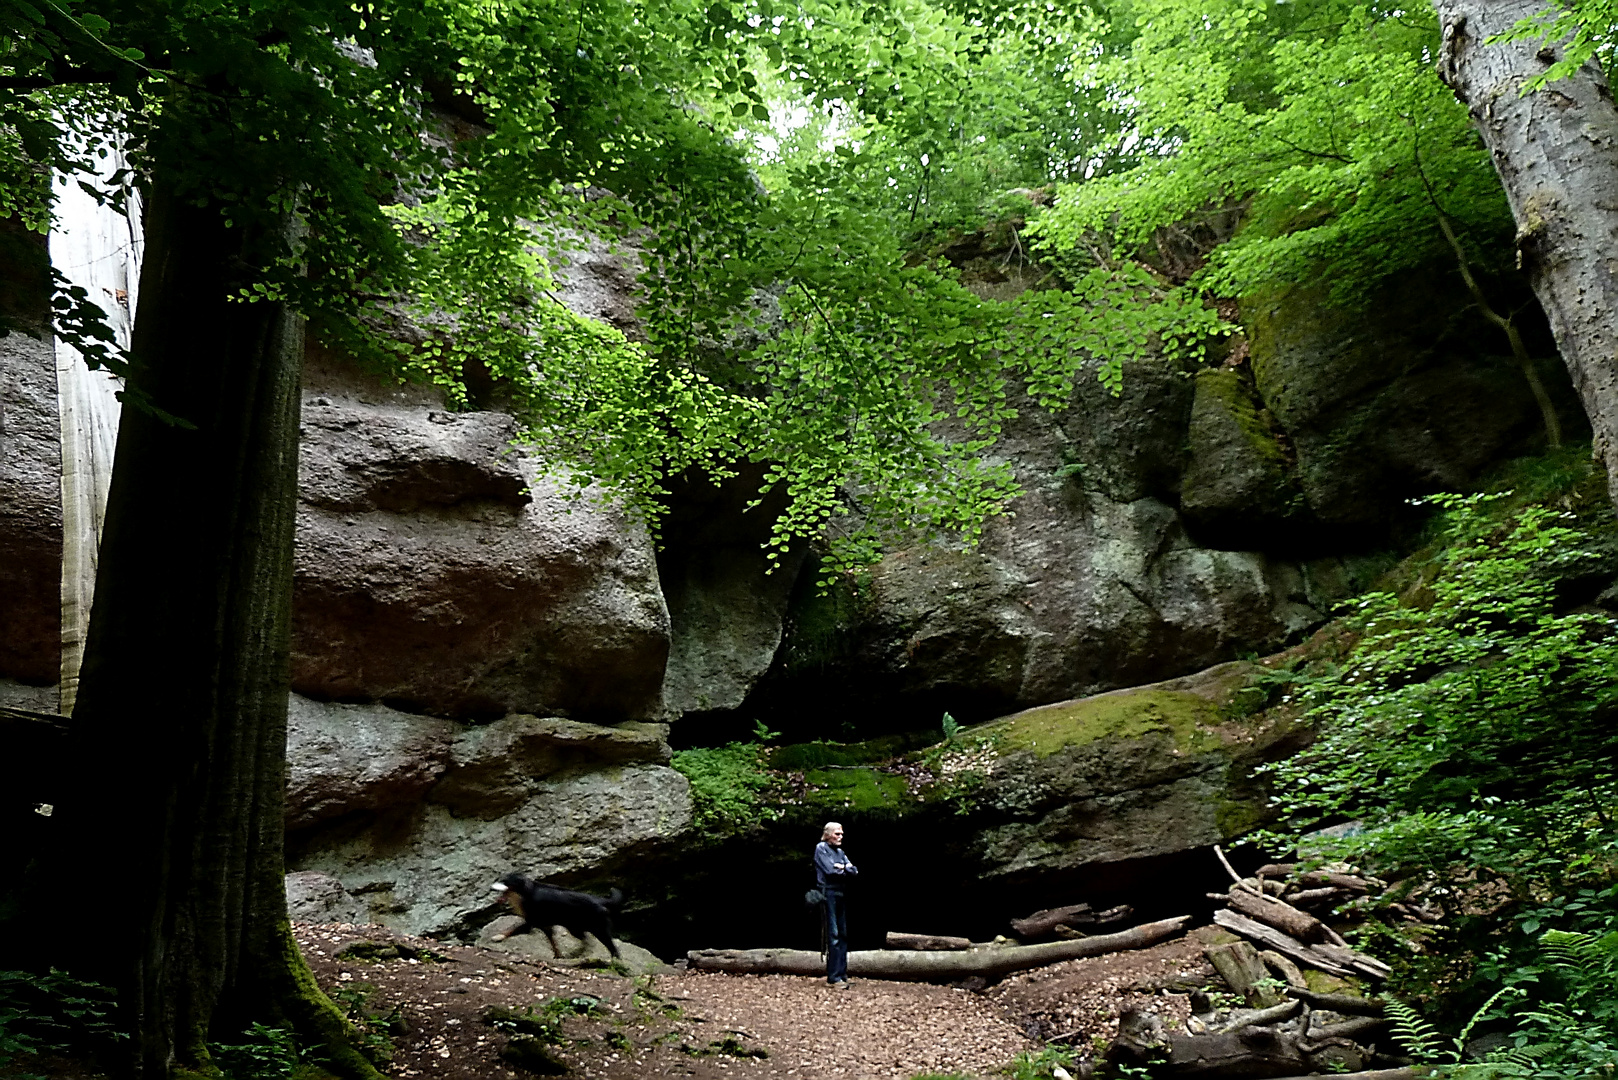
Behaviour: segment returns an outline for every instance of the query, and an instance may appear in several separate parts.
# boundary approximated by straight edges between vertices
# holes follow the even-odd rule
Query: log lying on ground
[[[891,950],[940,951],[955,951],[969,949],[973,944],[968,938],[947,936],[916,934],[888,931],[885,941],[886,947]]]
[[[914,981],[952,981],[975,976],[990,978],[1062,961],[1150,946],[1179,934],[1192,919],[1186,916],[1146,924],[1118,933],[1035,945],[982,947],[963,951],[913,951],[879,950],[850,952],[847,971],[853,976]],[[691,969],[738,973],[824,975],[825,961],[819,952],[782,949],[694,950],[687,955]]]
[[[1082,903],[1058,908],[1040,910],[1023,919],[1012,919],[1010,923],[1013,932],[1019,937],[1025,939],[1050,936],[1058,924],[1072,926],[1094,920],[1090,905]]]
[[[1306,989],[1290,988],[1286,991],[1288,996],[1295,997],[1305,1001],[1315,1008],[1351,1015],[1382,1016],[1385,1010],[1380,1000],[1360,998],[1344,994],[1329,994],[1313,992]]]
[[[1330,937],[1324,924],[1316,917],[1277,899],[1256,894],[1242,888],[1233,888],[1229,891],[1227,903],[1231,909],[1274,928],[1306,944],[1315,944],[1329,941]]]
[[[1102,926],[1127,919],[1134,913],[1130,905],[1121,905],[1099,912],[1092,912],[1088,904],[1077,904],[1063,907],[1038,911],[1023,919],[1013,919],[1010,924],[1014,933],[1025,942],[1053,936],[1069,936],[1062,933],[1064,927],[1071,931],[1075,927]]]
[[[1339,976],[1363,975],[1377,979],[1386,979],[1391,972],[1388,965],[1349,947],[1329,943],[1305,944],[1273,928],[1225,908],[1214,913],[1214,923],[1230,931],[1266,946],[1304,965]]]
[[[1331,1080],[1421,1080],[1434,1074],[1436,1070],[1432,1067],[1413,1066],[1392,1069],[1372,1070],[1335,1074]],[[1280,1077],[1275,1080],[1321,1080],[1318,1075]]]

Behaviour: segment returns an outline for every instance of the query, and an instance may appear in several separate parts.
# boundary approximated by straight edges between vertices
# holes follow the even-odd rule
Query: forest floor
[[[903,1080],[933,1073],[989,1078],[1005,1069],[1020,1052],[1035,1050],[1051,1037],[1083,1050],[1114,1035],[1120,1011],[1149,1003],[1165,1018],[1190,1013],[1186,991],[1213,981],[1198,933],[1145,950],[1072,961],[1013,976],[983,990],[861,979],[841,990],[815,978],[675,971],[632,979],[599,970],[559,967],[505,952],[398,936],[377,926],[295,924],[298,938],[320,984],[393,1051],[385,1072],[402,1080],[515,1080],[547,1074],[606,1080],[669,1076],[707,1080],[781,1077],[797,1080]]]

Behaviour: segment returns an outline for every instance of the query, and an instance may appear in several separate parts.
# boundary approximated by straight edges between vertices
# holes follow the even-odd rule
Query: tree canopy
[[[113,613],[98,607],[80,721],[111,735],[92,774],[139,804],[119,826],[150,841],[119,856],[175,870],[181,923],[220,924],[276,909],[286,638],[300,327],[391,374],[435,382],[454,405],[475,406],[492,381],[545,462],[655,517],[666,480],[697,469],[718,478],[751,461],[787,496],[773,548],[830,536],[832,571],[868,563],[894,534],[975,538],[1017,491],[995,439],[1017,409],[1065,404],[1077,378],[1117,385],[1130,359],[1193,364],[1230,331],[1218,303],[1322,277],[1334,303],[1361,303],[1384,283],[1437,260],[1456,268],[1486,315],[1493,284],[1518,272],[1511,236],[1523,228],[1470,113],[1430,71],[1445,43],[1433,13],[1335,0],[1116,0],[1088,5],[1015,0],[656,0],[412,0],[408,1],[0,0],[0,214],[46,229],[53,181],[89,183],[88,161],[111,139],[126,144],[134,168],[99,196],[143,185],[162,237],[129,356],[118,354],[81,295],[58,285],[55,329],[131,379],[129,402],[142,416],[119,450],[122,512],[108,515]],[[1312,708],[1353,765],[1313,771],[1299,814],[1385,816],[1379,839],[1448,845],[1428,861],[1448,874],[1458,851],[1492,871],[1499,840],[1548,820],[1606,904],[1604,856],[1572,842],[1585,798],[1609,799],[1610,761],[1565,773],[1566,754],[1536,767],[1564,778],[1506,815],[1476,809],[1502,786],[1482,760],[1546,738],[1535,695],[1552,667],[1599,688],[1610,651],[1601,618],[1558,616],[1527,571],[1535,553],[1570,538],[1536,512],[1503,533],[1458,505],[1454,574],[1418,614],[1385,597],[1366,610],[1368,682],[1323,683]],[[644,341],[577,316],[555,298],[555,265],[586,237],[606,237],[640,260]],[[221,552],[206,583],[140,518],[141,499],[190,465],[229,488],[197,511],[198,534]],[[1002,300],[975,291],[945,256],[951,240],[995,224],[1039,270],[1029,288]],[[198,991],[148,1033],[147,1067],[203,1066],[212,999]],[[226,807],[210,825],[241,846],[228,902],[186,891],[216,834],[174,823],[173,806]],[[1603,52],[1613,20],[1605,0],[1580,0],[1553,27],[1579,36],[1544,72],[1594,78],[1580,60]],[[142,674],[143,621],[176,582],[190,589],[172,622],[194,665]],[[122,728],[115,698],[133,678],[196,680],[178,713]],[[269,935],[219,967],[250,983],[268,956],[283,997],[309,989]],[[150,939],[122,977],[148,1002],[182,982]],[[1164,230],[1217,219],[1188,268],[1153,259]],[[167,739],[177,763],[151,778],[121,779],[117,747],[149,755]],[[1604,690],[1561,708],[1595,744],[1609,703]],[[1389,734],[1430,743],[1424,753],[1370,762]],[[183,325],[191,310],[223,344],[215,363]],[[194,463],[202,446],[242,455],[235,472]],[[1410,674],[1432,662],[1481,672],[1431,680]],[[1490,726],[1472,723],[1485,691],[1503,704]],[[369,1067],[351,1054],[338,1067],[361,1077]],[[341,1041],[316,1007],[315,1033]],[[210,444],[171,436],[200,428]]]

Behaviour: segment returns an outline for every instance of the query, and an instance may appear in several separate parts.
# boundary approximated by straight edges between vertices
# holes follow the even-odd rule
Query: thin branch
[[[1420,161],[1418,140],[1413,142],[1416,171],[1435,213],[1440,229],[1454,252],[1462,278],[1484,318],[1501,329],[1507,335],[1514,356],[1534,396],[1541,413],[1549,444],[1553,449],[1562,446],[1562,433],[1555,407],[1531,358],[1512,317],[1502,316],[1494,309],[1472,271],[1468,258],[1448,216],[1444,211]]]

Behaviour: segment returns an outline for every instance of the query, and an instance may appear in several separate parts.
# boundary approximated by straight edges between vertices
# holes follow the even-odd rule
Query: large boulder
[[[1128,367],[1124,395],[1115,399],[1098,387],[1080,386],[1069,409],[1054,416],[1025,403],[999,447],[1025,490],[1008,516],[992,520],[975,550],[918,543],[897,546],[860,582],[827,594],[802,586],[790,614],[790,631],[774,667],[746,708],[801,734],[838,712],[853,692],[892,730],[936,722],[943,708],[972,719],[1198,670],[1245,653],[1273,651],[1324,620],[1321,605],[1342,597],[1311,593],[1299,566],[1261,552],[1209,549],[1194,542],[1174,505],[1185,460],[1185,433],[1193,397],[1193,380],[1160,364]]]
[[[1013,882],[1068,875],[1078,869],[1191,851],[1226,841],[1251,829],[1267,814],[1266,793],[1253,775],[1252,766],[1295,752],[1308,737],[1284,710],[1256,712],[1241,709],[1238,696],[1248,687],[1254,664],[1234,661],[1187,677],[1040,707],[1009,716],[974,731],[995,748],[981,799],[988,808],[1008,813],[1013,819],[977,832],[972,843],[983,877]]]
[[[56,682],[60,665],[61,553],[62,538],[60,437],[53,342],[48,329],[50,283],[44,237],[24,230],[15,220],[0,218],[0,328],[12,331],[0,337],[0,677]]]
[[[566,713],[601,719],[650,718],[657,714],[670,631],[651,540],[643,524],[590,489],[581,493],[543,475],[537,464],[511,448],[517,425],[503,412],[444,412],[423,395],[335,374],[331,362],[312,364],[304,406],[293,637],[293,687],[310,696],[342,700],[379,700],[413,711],[449,716],[498,716],[509,712]]]
[[[1312,514],[1340,545],[1355,533],[1381,534],[1407,498],[1437,490],[1463,490],[1487,467],[1544,441],[1540,412],[1502,333],[1470,312],[1471,300],[1450,267],[1436,267],[1387,285],[1363,307],[1333,303],[1326,284],[1310,283],[1252,298],[1242,303],[1256,391],[1295,451],[1295,480]],[[1523,303],[1522,328],[1572,439],[1588,426],[1531,295],[1511,303]]]
[[[514,870],[553,880],[586,882],[619,872],[641,857],[665,850],[690,824],[689,784],[666,764],[670,755],[664,725],[627,723],[608,727],[563,718],[514,714],[481,726],[404,714],[379,706],[354,707],[295,699],[289,736],[289,867],[334,879],[363,910],[364,918],[410,933],[467,931],[490,912],[490,882]],[[326,889],[307,906],[344,911],[344,901]]]
[[[663,546],[658,555],[659,573],[671,617],[671,645],[663,689],[664,712],[672,719],[682,714],[738,709],[773,662],[783,635],[785,614],[807,550],[800,544],[772,561],[766,550],[772,524],[785,504],[780,489],[754,507],[763,468],[744,465],[736,476],[717,484],[698,474],[674,479],[667,518],[662,524]]]

